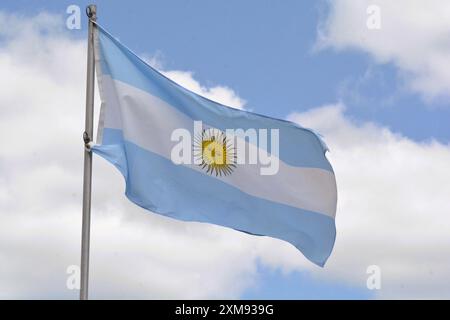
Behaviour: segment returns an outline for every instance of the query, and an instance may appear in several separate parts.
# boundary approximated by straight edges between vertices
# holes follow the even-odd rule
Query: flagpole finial
[[[91,4],[86,7],[86,14],[90,20],[96,21],[96,5]]]

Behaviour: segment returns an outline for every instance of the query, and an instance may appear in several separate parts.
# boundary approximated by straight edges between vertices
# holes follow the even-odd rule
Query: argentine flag
[[[327,149],[322,141],[313,131],[301,127],[294,123],[228,107],[198,95],[182,87],[152,68],[97,24],[95,31],[95,58],[99,88],[102,103],[98,128],[97,143],[92,147],[93,151],[114,165],[124,176],[126,183],[126,195],[132,202],[150,211],[180,220],[212,223],[255,235],[269,236],[287,241],[297,248],[311,261],[318,265],[323,266],[331,253],[335,239],[335,217],[337,198],[336,182],[333,170],[325,155]]]

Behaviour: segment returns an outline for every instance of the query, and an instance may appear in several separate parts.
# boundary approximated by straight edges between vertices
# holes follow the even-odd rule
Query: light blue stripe
[[[335,226],[334,219],[322,214],[300,209],[259,198],[249,195],[219,180],[183,166],[176,166],[169,160],[139,147],[122,139],[122,131],[104,128],[103,145],[93,147],[94,151],[118,167],[126,179],[126,194],[129,199],[141,207],[163,215],[182,220],[212,223],[231,228],[251,234],[270,236],[284,240],[294,245],[309,259],[318,265],[323,266],[331,252],[335,238]]]
[[[325,156],[326,147],[320,138],[315,133],[308,129],[302,128],[291,122],[272,118],[241,110],[233,109],[202,97],[180,86],[153,69],[99,26],[99,44],[101,56],[101,67],[104,74],[110,75],[113,79],[118,80],[145,91],[159,98],[194,120],[202,120],[204,123],[222,130],[241,128],[245,130],[250,128],[259,129],[279,129],[280,142],[279,149],[279,159],[293,166],[321,168],[333,172],[332,168]]]

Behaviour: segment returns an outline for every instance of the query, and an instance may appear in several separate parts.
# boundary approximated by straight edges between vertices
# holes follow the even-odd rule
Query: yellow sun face
[[[217,129],[204,129],[200,136],[194,138],[194,156],[201,161],[200,165],[207,173],[217,175],[215,176],[230,175],[236,166],[235,163],[235,153],[233,148],[223,132]]]
[[[212,165],[221,165],[226,163],[227,152],[226,148],[226,144],[219,142],[215,141],[214,137],[210,140],[202,140],[202,151],[203,159],[207,164]]]

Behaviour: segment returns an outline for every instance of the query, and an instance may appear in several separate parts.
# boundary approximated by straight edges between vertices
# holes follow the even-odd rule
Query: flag
[[[94,41],[97,76],[102,104],[98,128],[97,141],[91,150],[116,166],[126,181],[126,196],[136,204],[155,213],[180,220],[211,223],[255,235],[274,237],[289,242],[297,248],[311,261],[318,265],[323,266],[331,253],[335,239],[335,218],[337,195],[334,172],[325,155],[327,148],[321,138],[314,132],[291,122],[225,106],[192,92],[169,79],[146,63],[101,27],[97,25]]]

